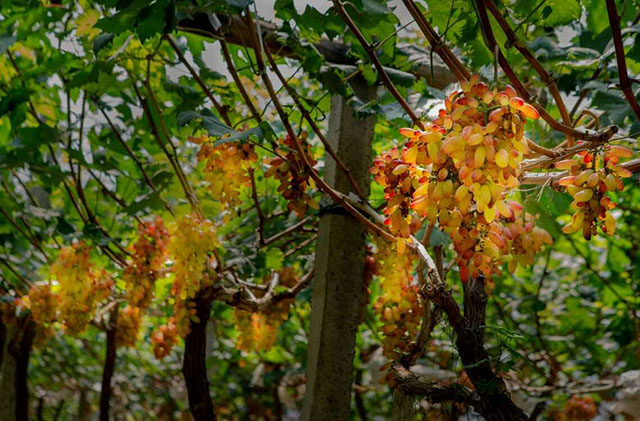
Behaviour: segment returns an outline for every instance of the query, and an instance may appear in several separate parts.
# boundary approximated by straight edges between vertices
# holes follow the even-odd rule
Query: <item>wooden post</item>
[[[312,307],[306,375],[306,386],[303,420],[345,420],[349,418],[353,376],[353,364],[356,334],[360,320],[362,296],[364,292],[363,273],[365,258],[365,229],[357,220],[340,209],[329,211],[320,218],[318,238],[314,265],[315,273],[312,285]],[[328,138],[337,155],[351,171],[365,195],[369,192],[369,169],[371,162],[371,142],[373,138],[376,117],[357,118],[344,98],[337,96],[332,98]],[[350,187],[348,179],[331,158],[326,159],[325,178],[335,189],[348,194]],[[366,101],[375,95],[375,88],[367,86],[363,80],[354,82],[353,89],[359,97]]]

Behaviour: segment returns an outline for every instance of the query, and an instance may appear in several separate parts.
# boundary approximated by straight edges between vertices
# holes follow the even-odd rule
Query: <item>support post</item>
[[[306,371],[306,389],[303,413],[303,420],[345,420],[349,418],[353,376],[353,365],[356,335],[360,321],[362,297],[364,292],[363,273],[365,262],[365,228],[350,215],[335,209],[321,216],[315,257],[309,344]],[[332,98],[329,125],[328,140],[338,156],[351,171],[365,195],[369,192],[369,169],[371,162],[371,143],[374,133],[376,117],[357,118],[344,98],[337,96]],[[325,178],[333,187],[344,193],[350,192],[349,181],[329,157],[326,163]],[[352,85],[357,95],[365,101],[375,96],[375,88],[367,86],[365,80],[355,80]]]

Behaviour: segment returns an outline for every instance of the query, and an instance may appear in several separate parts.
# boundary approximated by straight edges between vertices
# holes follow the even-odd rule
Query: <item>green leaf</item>
[[[247,7],[254,2],[252,1],[254,0],[225,0],[228,5],[241,8],[245,8]]]
[[[284,256],[283,252],[279,249],[275,248],[272,248],[267,251],[265,258],[265,268],[277,271],[282,267],[283,259],[284,261]]]
[[[0,54],[4,54],[5,51],[16,41],[16,37],[12,36],[8,34],[2,34],[4,35],[0,35]]]
[[[543,24],[546,26],[556,26],[565,25],[579,19],[582,13],[582,8],[577,0],[547,0],[545,10],[548,6],[551,10],[546,17],[543,9]]]
[[[114,38],[114,34],[109,32],[101,34],[94,39],[92,48],[95,55],[96,54],[97,55],[99,51],[108,45],[112,42]]]

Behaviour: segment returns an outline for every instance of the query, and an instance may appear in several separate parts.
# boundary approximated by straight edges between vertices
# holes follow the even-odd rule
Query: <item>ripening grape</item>
[[[215,280],[215,272],[212,262],[212,256],[214,252],[220,245],[215,227],[211,221],[200,219],[196,214],[179,216],[170,228],[170,241],[168,247],[168,253],[173,262],[174,279],[171,292],[175,298],[174,313],[179,334],[183,337],[189,332],[190,321],[195,319],[195,307],[191,301],[202,288],[212,285]]]
[[[122,274],[126,287],[127,299],[130,304],[137,307],[148,308],[153,297],[155,282],[166,260],[167,255],[166,250],[169,239],[168,232],[161,218],[157,216],[154,221],[149,221],[144,225],[140,224],[138,228],[138,236],[136,242],[130,246],[131,256],[131,261]]]
[[[558,421],[583,421],[590,420],[596,417],[598,413],[598,409],[594,399],[589,396],[581,397],[574,395],[567,401],[562,409],[553,411],[550,414],[553,420]]]
[[[53,292],[49,284],[38,284],[31,286],[28,293],[16,301],[16,306],[21,309],[25,310],[30,309],[31,317],[36,326],[36,334],[33,345],[37,348],[41,347],[55,333],[54,328],[54,324],[57,320],[57,311],[59,296]]]
[[[151,337],[154,354],[157,359],[161,359],[168,355],[172,349],[178,342],[178,336],[174,318],[170,318],[167,323],[167,324],[159,326],[157,330],[152,333]]]
[[[206,136],[188,139],[192,142],[201,145],[198,155],[198,161],[207,161],[204,169],[205,177],[209,184],[210,191],[215,199],[225,208],[237,207],[240,203],[240,192],[243,187],[250,185],[250,180],[248,168],[257,162],[257,157],[252,144],[248,143],[227,142],[213,147],[213,141]]]
[[[532,252],[522,250],[521,243],[534,246],[531,250],[535,251],[551,240],[543,229],[528,228],[514,241],[505,237],[504,223],[514,224],[518,204],[506,200],[507,193],[519,186],[520,164],[529,151],[524,134],[525,119],[538,119],[538,111],[517,96],[514,89],[508,86],[502,91],[492,90],[475,75],[470,81],[462,83],[462,91],[455,92],[445,99],[445,109],[440,110],[437,118],[420,131],[410,128],[400,129],[400,134],[408,139],[401,149],[395,148],[377,157],[371,170],[376,181],[385,187],[387,224],[393,234],[401,238],[409,237],[415,217],[435,223],[452,238],[462,281],[482,275],[490,281],[493,274],[498,273],[500,264],[508,260],[511,265],[528,261]],[[397,249],[401,254],[405,248],[404,241],[398,240]]]
[[[612,235],[615,230],[615,220],[609,211],[617,206],[606,193],[610,192],[621,191],[625,188],[621,178],[631,177],[631,172],[618,164],[619,158],[629,158],[633,153],[630,149],[620,146],[606,145],[602,152],[581,151],[576,158],[564,160],[556,163],[556,168],[568,170],[569,174],[558,181],[558,185],[563,186],[574,199],[571,206],[575,211],[570,222],[562,228],[563,232],[568,234],[581,231],[585,239],[589,240],[592,235],[596,235],[598,226],[605,233]]]
[[[117,346],[134,347],[140,330],[142,319],[142,313],[140,308],[128,305],[121,310],[120,310],[117,317],[116,336],[116,342]]]
[[[265,351],[270,349],[276,341],[278,329],[288,318],[289,314],[289,309],[294,300],[282,300],[276,304],[271,306],[267,311],[261,312],[250,312],[238,308],[234,308],[234,324],[239,333],[236,346],[238,349],[246,351]]]
[[[294,211],[299,218],[303,217],[308,207],[318,210],[318,203],[308,194],[307,189],[316,187],[315,186],[301,157],[299,157],[294,147],[293,141],[288,135],[283,139],[278,140],[282,146],[276,150],[280,156],[266,159],[265,162],[269,168],[265,171],[265,177],[275,177],[280,183],[278,190],[288,202],[287,207],[289,211]],[[309,143],[305,141],[307,137],[307,132],[302,132],[298,139],[302,144],[303,149],[311,166],[315,165],[316,162],[313,156]]]
[[[373,255],[376,266],[376,274],[380,281],[381,295],[374,305],[374,310],[383,324],[382,329],[383,337],[383,354],[390,359],[395,359],[409,350],[411,343],[415,338],[418,331],[424,310],[418,294],[417,285],[413,282],[412,269],[412,257],[410,252],[399,255],[392,250],[392,245],[381,239],[376,240],[377,251]]]
[[[50,267],[51,277],[57,281],[57,292],[60,298],[59,303],[59,312],[60,318],[67,332],[72,335],[77,335],[85,329],[91,320],[98,302],[108,297],[114,283],[110,276],[103,270],[96,269],[90,261],[90,249],[81,241],[72,246],[62,248],[58,257]]]

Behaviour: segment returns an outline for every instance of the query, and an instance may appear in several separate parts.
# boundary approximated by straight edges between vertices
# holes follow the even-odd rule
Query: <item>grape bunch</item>
[[[506,198],[507,194],[519,186],[520,163],[530,151],[523,132],[526,120],[539,118],[537,110],[517,96],[515,90],[508,85],[504,90],[491,89],[475,75],[470,80],[461,84],[462,90],[454,92],[445,100],[445,109],[440,110],[437,118],[420,131],[410,128],[400,129],[400,134],[409,139],[400,149],[396,148],[377,157],[371,170],[377,182],[385,187],[386,207],[384,211],[391,232],[398,236],[397,251],[402,254],[416,219],[436,224],[451,237],[456,253],[462,282],[483,275],[490,283],[493,275],[500,272],[499,266],[505,261],[520,262],[524,259],[512,259],[513,247],[517,248],[524,237],[513,240],[508,237],[514,233],[505,229],[505,224],[517,223],[518,205]],[[527,243],[543,245],[551,239],[544,230],[528,228]],[[531,216],[522,215],[525,220]]]
[[[135,306],[127,305],[119,313],[117,318],[116,335],[116,342],[117,346],[134,347],[138,337],[142,321],[142,312],[140,308]]]
[[[575,211],[570,222],[562,228],[563,232],[568,234],[581,231],[585,239],[589,240],[596,233],[599,226],[604,233],[611,235],[615,232],[615,220],[609,211],[615,208],[616,204],[608,196],[608,192],[622,191],[625,187],[621,179],[632,176],[630,171],[618,164],[620,158],[628,158],[632,156],[632,151],[626,147],[620,146],[607,145],[594,151],[582,151],[574,158],[561,161],[556,164],[556,168],[568,170],[569,174],[558,181],[558,185],[563,186],[573,198],[571,206]]]
[[[157,216],[154,221],[149,221],[144,225],[140,224],[138,228],[138,236],[136,241],[130,248],[132,260],[123,272],[123,277],[126,287],[127,300],[132,305],[144,309],[148,308],[153,298],[155,282],[166,260],[167,255],[166,250],[169,240],[169,235],[161,218]]]
[[[196,311],[192,300],[201,289],[212,285],[215,280],[215,273],[212,263],[212,255],[220,246],[216,230],[212,222],[208,220],[203,220],[194,214],[179,216],[170,228],[170,241],[168,247],[168,253],[173,262],[173,268],[174,278],[171,290],[174,300],[174,313],[178,333],[183,337],[188,334],[190,327],[190,321],[194,320]]]
[[[315,188],[315,184],[310,177],[303,160],[294,149],[293,141],[288,134],[284,139],[280,139],[281,146],[276,150],[279,156],[271,158],[267,158],[265,162],[268,168],[265,172],[265,177],[275,177],[280,183],[278,190],[288,202],[287,207],[289,211],[294,211],[299,218],[302,218],[306,212],[308,207],[318,210],[318,203],[306,192],[310,188]],[[313,166],[316,162],[313,157],[312,151],[308,142],[306,142],[307,136],[307,132],[302,132],[298,139],[302,143],[303,149],[309,163]]]
[[[161,359],[170,353],[172,349],[178,342],[178,338],[176,326],[174,318],[170,318],[167,323],[167,324],[159,326],[157,330],[152,333],[151,338],[154,354],[157,359]]]
[[[258,161],[253,145],[249,143],[228,142],[215,146],[210,138],[204,136],[196,138],[192,137],[188,139],[192,142],[201,145],[198,154],[198,161],[206,161],[204,173],[213,197],[221,203],[224,209],[237,207],[241,203],[240,194],[241,188],[250,184],[250,177],[247,169]]]
[[[51,277],[58,281],[59,307],[59,317],[68,333],[72,335],[76,335],[84,331],[91,320],[95,311],[97,303],[107,298],[114,284],[113,280],[104,269],[96,269],[90,259],[90,248],[83,242],[78,242],[71,246],[62,248],[59,255],[50,268]]]
[[[276,341],[278,329],[289,318],[289,309],[293,302],[292,298],[278,302],[265,311],[255,312],[246,311],[238,308],[234,308],[234,324],[239,333],[238,335],[236,347],[241,350],[249,352],[252,351],[265,351],[270,349]]]
[[[27,294],[16,301],[17,307],[24,310],[29,309],[32,319],[36,326],[36,334],[34,340],[34,345],[38,348],[45,344],[48,339],[55,334],[54,325],[57,320],[57,312],[59,296],[53,292],[49,284],[36,284],[31,286]]]
[[[596,417],[598,413],[598,409],[594,399],[589,396],[580,397],[580,396],[575,395],[569,398],[562,409],[551,411],[551,418],[556,421],[577,421],[590,420]]]
[[[382,239],[377,239],[376,243],[377,249],[373,255],[376,263],[376,274],[379,278],[381,294],[374,305],[374,310],[382,322],[383,344],[383,354],[390,359],[394,359],[410,350],[411,342],[415,339],[419,329],[424,310],[419,298],[418,287],[414,282],[412,274],[412,257],[410,253],[399,255],[393,251],[392,246]]]

